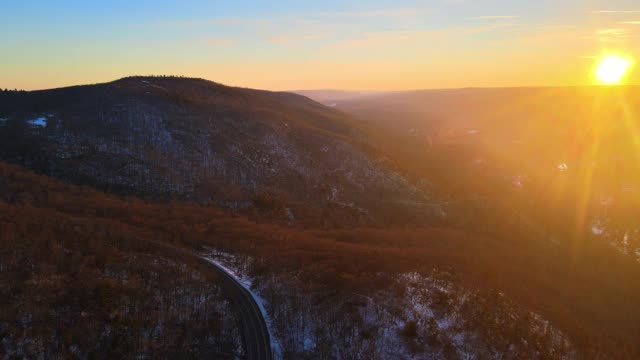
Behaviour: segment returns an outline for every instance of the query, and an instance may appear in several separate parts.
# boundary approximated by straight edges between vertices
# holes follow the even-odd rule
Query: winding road
[[[234,277],[212,260],[205,257],[193,251],[173,245],[157,241],[147,241],[148,244],[165,250],[170,249],[174,255],[194,258],[209,269],[220,275],[220,283],[222,290],[240,317],[242,334],[244,347],[246,351],[246,359],[251,360],[272,360],[273,356],[270,336],[265,319],[258,305],[250,292]]]
[[[267,328],[266,322],[258,305],[250,292],[231,275],[224,269],[211,260],[206,258],[201,258],[208,264],[220,275],[221,283],[223,290],[239,313],[241,319],[243,336],[246,352],[246,358],[250,360],[269,360],[273,359],[269,332]]]

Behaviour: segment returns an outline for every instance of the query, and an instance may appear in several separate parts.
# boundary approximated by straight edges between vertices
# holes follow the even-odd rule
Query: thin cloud
[[[359,37],[334,44],[334,47],[345,48],[376,46],[387,44],[396,44],[402,42],[413,42],[426,39],[440,39],[453,36],[462,36],[487,32],[515,26],[519,26],[519,24],[511,22],[504,22],[502,23],[497,23],[476,27],[457,27],[437,29],[396,30],[363,33]]]
[[[623,42],[629,40],[630,38],[637,37],[629,29],[621,28],[609,28],[605,29],[602,29],[595,31],[595,36],[589,37],[600,41],[607,42]]]
[[[272,21],[267,19],[259,19],[235,17],[223,17],[219,18],[205,19],[197,20],[175,21],[167,21],[159,23],[161,26],[170,27],[197,27],[219,25],[231,25],[253,27],[263,27],[272,24]]]
[[[231,17],[226,17],[203,19],[197,19],[159,22],[159,25],[165,27],[196,27],[217,26],[221,25],[225,26],[241,26],[261,29],[275,26],[284,22],[302,25],[310,25],[325,21],[329,19],[339,20],[378,18],[389,18],[402,19],[427,14],[428,10],[416,8],[406,8],[404,9],[380,9],[357,11],[339,11],[319,12],[297,13],[287,13],[275,17],[259,18]]]
[[[626,29],[620,28],[607,28],[609,29],[605,29],[597,30],[597,35],[604,36],[620,37],[626,35],[630,32]]]
[[[592,13],[609,14],[635,14],[640,13],[640,10],[596,10],[591,12],[594,12]]]
[[[640,21],[624,21],[620,22],[621,24],[632,25],[640,25]]]
[[[333,12],[320,12],[316,14],[320,16],[332,17],[355,18],[389,17],[401,17],[414,16],[420,14],[424,14],[428,11],[421,9],[411,8],[413,9],[381,9],[375,10],[355,11]]]
[[[411,42],[439,36],[445,36],[450,34],[453,32],[449,29],[439,30],[432,30],[419,29],[415,30],[394,30],[374,32],[369,32],[361,34],[360,37],[353,39],[339,42],[333,45],[334,47],[343,48],[349,48],[373,46],[388,44],[396,44],[402,42]]]
[[[291,36],[276,36],[271,38],[270,41],[272,43],[278,44],[295,43],[304,42],[323,39],[329,37],[324,34],[309,34],[311,35]]]
[[[488,32],[504,28],[508,28],[518,26],[519,24],[512,22],[504,22],[502,23],[497,23],[486,25],[487,26],[475,27],[470,28],[466,31],[469,33],[481,33]]]
[[[479,20],[489,20],[508,19],[513,19],[520,18],[520,16],[518,15],[484,15],[486,16],[482,16],[472,17],[472,19]]]

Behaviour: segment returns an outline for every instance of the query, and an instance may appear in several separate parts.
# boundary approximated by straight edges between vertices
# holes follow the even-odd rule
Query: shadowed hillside
[[[318,225],[369,223],[376,221],[409,222],[433,218],[432,211],[407,209],[397,203],[426,200],[427,196],[394,172],[384,158],[363,144],[364,134],[357,130],[348,116],[299,95],[229,87],[204,80],[169,77],[130,77],[110,83],[31,92],[3,92],[0,96],[0,157],[24,165],[42,173],[123,194],[133,194],[167,198],[175,196],[249,212],[292,223],[297,220],[314,222]]]

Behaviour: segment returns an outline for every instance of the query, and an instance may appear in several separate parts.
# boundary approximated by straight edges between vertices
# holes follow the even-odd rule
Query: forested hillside
[[[216,276],[191,259],[152,244],[153,234],[144,226],[123,223],[117,214],[127,213],[127,201],[116,202],[93,191],[65,186],[3,164],[0,169],[0,352],[6,358],[91,358],[100,359],[123,358],[165,358],[208,357],[233,359],[244,354],[238,322],[231,305],[222,294]]]
[[[4,342],[6,349],[26,348],[24,330],[33,328],[33,323],[20,323],[25,316],[40,319],[43,333],[54,333],[55,337],[41,337],[40,343],[52,349],[91,351],[90,345],[72,338],[66,346],[64,328],[72,334],[82,330],[103,334],[105,326],[117,327],[116,321],[127,322],[127,351],[152,354],[153,349],[184,351],[178,337],[162,340],[162,333],[136,332],[153,326],[134,316],[116,316],[155,306],[159,319],[176,319],[171,334],[189,331],[190,349],[234,352],[233,321],[214,315],[227,313],[212,282],[203,283],[205,275],[191,276],[199,267],[161,245],[191,248],[208,255],[209,249],[234,254],[232,265],[254,279],[254,289],[264,297],[288,358],[335,353],[347,335],[352,349],[364,354],[400,345],[407,358],[425,353],[517,356],[551,357],[555,354],[628,357],[638,353],[637,342],[637,307],[639,274],[636,264],[594,243],[591,249],[574,255],[571,262],[566,261],[572,248],[543,246],[515,239],[511,244],[459,231],[436,228],[412,228],[384,230],[301,231],[268,224],[257,224],[227,212],[200,205],[177,202],[169,204],[119,198],[86,188],[65,184],[6,163],[0,166],[0,211],[3,275],[20,281],[4,281],[6,294],[19,294],[13,297],[3,296]],[[55,328],[58,318],[69,322],[69,327]],[[59,304],[60,314],[41,311]],[[326,326],[336,329],[326,334],[315,331]],[[294,325],[303,313],[307,325]],[[216,321],[202,322],[205,312]],[[220,335],[208,337],[206,330]],[[102,301],[88,303],[95,296]],[[167,270],[176,275],[163,277]],[[210,301],[201,302],[207,293]]]
[[[159,199],[180,198],[227,208],[260,213],[261,217],[287,222],[327,226],[382,223],[407,223],[439,220],[439,211],[429,208],[407,208],[406,202],[429,200],[428,192],[419,190],[398,173],[387,159],[365,144],[363,136],[349,116],[324,106],[300,95],[230,87],[200,79],[169,77],[129,77],[109,83],[30,92],[0,92],[0,159],[20,164],[41,173],[83,185],[89,185],[120,194]]]

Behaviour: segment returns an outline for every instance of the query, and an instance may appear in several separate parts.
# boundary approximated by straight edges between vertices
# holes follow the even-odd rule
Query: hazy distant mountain
[[[335,107],[339,102],[347,100],[353,100],[373,97],[377,95],[381,95],[388,94],[388,92],[372,91],[361,91],[339,90],[333,90],[329,89],[323,90],[297,90],[293,92],[310,98],[331,107]]]
[[[392,204],[425,199],[424,195],[387,166],[383,158],[363,146],[364,135],[355,128],[350,117],[300,95],[229,87],[205,80],[168,77],[131,77],[109,83],[30,92],[5,92],[0,95],[0,157],[53,176],[126,194],[185,197],[210,202],[230,208],[259,208],[293,220],[297,215],[310,213],[319,218],[324,216],[323,209],[332,208],[330,217],[351,222],[394,217],[402,222],[409,214]]]
[[[524,214],[530,224],[522,227],[532,234],[541,229],[553,230],[557,238],[571,238],[578,231],[582,237],[595,239],[611,245],[630,258],[640,261],[640,229],[636,218],[632,216],[640,205],[640,168],[637,161],[640,156],[638,117],[640,113],[640,87],[634,86],[593,87],[488,88],[406,91],[347,99],[338,102],[335,108],[350,114],[365,124],[373,124],[385,130],[368,135],[375,138],[374,143],[417,177],[429,179],[439,193],[448,193],[454,198],[474,199],[481,209],[489,203],[504,203]],[[483,216],[492,213],[479,209],[469,218],[479,222],[478,229],[490,221]],[[581,206],[581,219],[576,219],[576,206]],[[472,208],[467,200],[461,207],[466,211]]]
[[[553,87],[487,88],[444,89],[388,92],[361,92],[313,90],[300,93],[324,104],[335,102],[337,108],[365,120],[405,127],[424,127],[445,121],[449,124],[475,126],[479,125],[498,126],[507,126],[532,121],[544,122],[557,121],[570,121],[591,118],[621,110],[621,106],[632,108],[640,105],[640,87],[633,86],[623,87]]]

